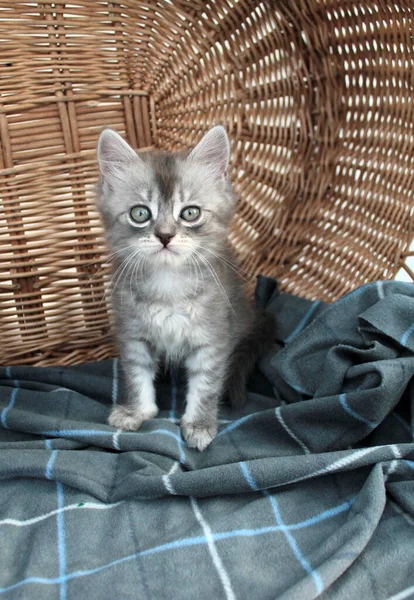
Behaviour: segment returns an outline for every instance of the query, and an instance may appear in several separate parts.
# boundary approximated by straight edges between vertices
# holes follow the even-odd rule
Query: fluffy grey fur
[[[157,415],[154,381],[161,360],[184,365],[189,377],[185,412],[181,422],[182,433],[189,446],[204,450],[216,436],[218,403],[227,388],[232,402],[236,405],[242,401],[248,372],[273,339],[263,320],[258,328],[263,330],[259,338],[252,336],[258,317],[247,299],[227,243],[228,228],[233,213],[235,198],[226,176],[229,157],[229,142],[224,128],[217,126],[210,130],[189,155],[154,152],[138,154],[114,131],[106,128],[100,136],[98,150],[101,178],[98,193],[98,207],[102,216],[113,266],[113,305],[115,313],[121,362],[125,373],[128,391],[125,403],[114,408],[109,417],[110,425],[125,430],[137,430],[144,421]],[[145,222],[135,222],[138,214],[138,219],[149,217]],[[190,206],[189,214],[182,212]]]

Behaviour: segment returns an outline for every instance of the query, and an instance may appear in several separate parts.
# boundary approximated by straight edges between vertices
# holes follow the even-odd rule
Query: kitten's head
[[[98,141],[98,155],[101,177],[98,193],[98,207],[102,215],[111,250],[123,258],[134,253],[135,257],[153,266],[167,265],[176,266],[192,261],[199,254],[209,259],[219,252],[225,243],[234,205],[234,197],[226,176],[229,158],[229,142],[224,127],[216,126],[210,130],[188,155],[157,152],[136,153],[117,133],[110,129],[104,129]]]

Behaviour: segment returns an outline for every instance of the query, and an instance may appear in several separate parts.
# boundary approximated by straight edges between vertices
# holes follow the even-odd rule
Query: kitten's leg
[[[191,353],[185,362],[188,374],[188,388],[186,402],[186,409],[181,421],[182,434],[188,445],[201,451],[209,445],[217,433],[217,415],[219,401],[223,392],[228,361],[227,352],[223,349],[219,349],[208,346],[203,346]]]
[[[139,429],[143,422],[156,416],[158,412],[156,401],[154,384],[157,368],[157,361],[146,340],[128,340],[121,350],[121,361],[127,384],[126,404],[114,407],[108,420],[110,426],[129,431],[134,431]]]

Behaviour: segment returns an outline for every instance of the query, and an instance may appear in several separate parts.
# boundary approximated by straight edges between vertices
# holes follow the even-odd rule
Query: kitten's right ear
[[[114,179],[121,180],[125,167],[135,163],[137,166],[143,163],[136,153],[122,137],[118,133],[111,129],[104,129],[99,138],[97,152],[101,175],[104,182],[110,184]]]

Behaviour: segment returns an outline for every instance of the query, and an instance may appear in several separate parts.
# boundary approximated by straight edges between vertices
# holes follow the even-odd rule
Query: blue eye
[[[191,206],[186,208],[181,211],[180,216],[184,221],[191,222],[196,221],[199,217],[201,213],[200,209],[199,208],[194,206]]]
[[[151,216],[151,212],[147,207],[140,205],[136,206],[131,209],[129,214],[131,219],[134,223],[141,224],[145,223],[150,220]]]

